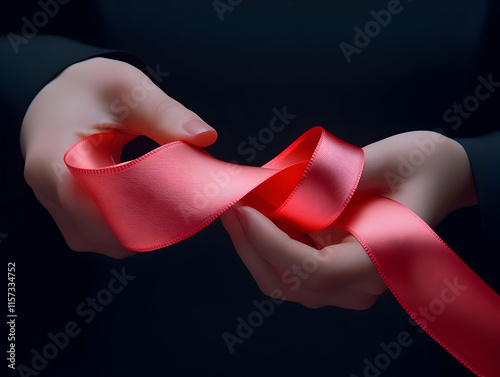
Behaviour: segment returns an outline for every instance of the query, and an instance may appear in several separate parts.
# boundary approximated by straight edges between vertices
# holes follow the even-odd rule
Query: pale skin
[[[39,201],[51,214],[70,248],[76,251],[91,251],[117,258],[122,258],[135,254],[120,245],[88,194],[77,184],[63,162],[63,155],[70,146],[83,137],[95,133],[112,130],[117,131],[123,141],[128,141],[139,135],[144,135],[162,144],[182,139],[192,144],[203,147],[211,144],[217,139],[217,133],[197,115],[164,93],[140,70],[125,62],[104,58],[93,58],[70,66],[42,89],[29,106],[21,128],[21,147],[25,160],[25,178]],[[134,100],[132,93],[140,93]],[[120,113],[114,110],[121,108]]]
[[[138,135],[146,135],[160,144],[181,140],[203,147],[213,144],[218,134],[197,115],[167,95],[151,82],[143,72],[124,62],[103,58],[94,58],[70,66],[42,89],[32,102],[25,116],[21,130],[21,147],[25,160],[25,178],[39,201],[51,214],[70,248],[76,251],[88,251],[104,254],[114,258],[122,258],[135,254],[120,245],[90,197],[76,182],[63,163],[63,155],[69,147],[84,136],[110,130],[118,131],[122,141],[131,140]],[[386,287],[366,253],[354,237],[344,231],[331,227],[310,235],[317,243],[317,249],[296,241],[276,227],[274,223],[251,207],[228,210],[221,218],[238,253],[263,292],[270,295],[276,288],[282,291],[286,300],[298,302],[310,308],[332,305],[344,308],[363,309],[372,306]],[[459,143],[428,131],[419,131],[399,134],[364,147],[365,163],[358,190],[368,190],[396,200],[411,209],[432,227],[454,210],[477,204],[475,188],[467,155]],[[412,173],[389,185],[387,172],[397,175],[401,156],[407,160],[416,149],[416,141],[435,140],[434,149]],[[146,95],[137,101],[129,102],[126,114],[116,112],[113,104],[133,92],[136,87],[145,88]],[[318,256],[318,268],[308,273],[296,268],[310,255]],[[295,282],[291,284],[283,277],[287,270]],[[121,150],[117,149],[115,155],[116,162]]]
[[[247,206],[228,211],[221,217],[224,225],[230,235],[236,250],[257,283],[262,292],[268,295],[277,290],[283,292],[284,299],[300,303],[310,308],[329,306],[360,310],[370,308],[385,290],[386,286],[362,246],[352,235],[338,228],[329,227],[321,231],[309,234],[317,244],[317,249],[292,239],[271,221],[256,210]],[[458,209],[477,204],[475,187],[469,161],[465,151],[459,143],[429,131],[416,131],[396,135],[364,147],[365,165],[357,190],[374,192],[402,203],[418,215],[432,227],[436,225],[450,213]],[[433,141],[434,149],[411,174],[400,175],[398,169],[402,159],[407,161],[417,148],[416,142],[421,143],[425,140]],[[306,271],[304,261],[314,255],[318,263],[312,271]],[[387,180],[391,177],[399,176],[401,180]]]

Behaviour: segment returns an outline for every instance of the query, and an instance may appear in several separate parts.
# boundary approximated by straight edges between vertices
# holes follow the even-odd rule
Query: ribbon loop
[[[113,157],[117,134],[112,132],[92,135],[77,142],[66,153],[64,159],[70,171],[91,196],[119,241],[125,248],[136,251],[146,251],[168,246],[192,235],[208,225],[237,202],[254,207],[270,218],[303,233],[320,230],[331,224],[350,231],[361,243],[388,287],[403,307],[425,331],[451,354],[477,375],[500,376],[500,364],[496,357],[500,349],[500,297],[465,265],[437,235],[416,215],[407,208],[393,200],[367,193],[354,193],[361,175],[364,157],[362,149],[343,142],[318,126],[306,132],[274,159],[262,167],[240,166],[217,160],[201,149],[180,141],[164,145],[132,161],[115,164]],[[429,318],[426,310],[435,310]]]
[[[271,218],[285,222],[304,232],[309,232],[322,229],[334,221],[346,206],[358,183],[363,165],[363,151],[336,138],[318,126],[304,134],[279,155],[261,168],[235,165],[215,159],[202,149],[181,141],[166,144],[132,161],[116,164],[111,159],[116,133],[111,132],[92,135],[79,141],[66,152],[65,161],[69,169],[79,182],[90,194],[121,244],[128,249],[135,251],[147,251],[171,245],[192,235],[206,226],[241,199]]]

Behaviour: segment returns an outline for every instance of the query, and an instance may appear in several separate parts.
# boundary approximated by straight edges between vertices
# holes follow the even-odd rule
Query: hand
[[[315,244],[315,248],[290,238],[271,221],[250,206],[228,211],[222,218],[223,224],[230,235],[236,250],[256,281],[263,293],[269,295],[276,290],[283,292],[282,299],[298,302],[310,308],[316,308],[329,305],[353,309],[365,309],[371,307],[385,290],[386,286],[363,248],[353,236],[343,230],[330,226],[323,230],[308,235]],[[357,191],[370,191],[395,200],[411,209],[432,227],[436,225],[448,214],[457,209],[476,204],[476,193],[468,158],[460,144],[433,132],[418,131],[399,134],[364,147],[365,164]]]
[[[25,116],[21,130],[21,147],[25,160],[25,179],[42,205],[50,212],[70,248],[76,251],[91,251],[118,258],[135,254],[120,245],[90,197],[77,183],[63,162],[63,156],[67,149],[79,139],[91,134],[112,130],[118,132],[121,141],[127,142],[139,135],[144,135],[161,144],[181,139],[198,146],[211,145],[217,138],[217,132],[192,112],[160,90],[143,72],[124,62],[103,58],[93,58],[70,66],[41,90],[32,102]],[[121,150],[116,150],[115,161],[119,160]]]

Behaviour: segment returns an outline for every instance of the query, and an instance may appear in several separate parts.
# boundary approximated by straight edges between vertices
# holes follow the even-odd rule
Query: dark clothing
[[[336,376],[362,376],[366,367],[383,351],[380,344],[394,342],[402,331],[408,331],[413,342],[383,370],[384,375],[468,376],[472,374],[425,334],[420,334],[390,294],[384,294],[375,307],[363,313],[330,308],[312,311],[290,302],[274,306],[269,316],[262,314],[262,324],[248,327],[248,339],[243,325],[266,299],[259,291],[218,222],[189,239],[168,248],[118,261],[98,255],[70,252],[48,214],[39,205],[23,181],[18,134],[25,111],[38,91],[68,65],[97,55],[125,61],[145,70],[145,63],[171,73],[160,86],[167,93],[191,109],[219,131],[219,140],[208,150],[218,158],[256,166],[266,162],[308,128],[319,124],[343,140],[361,146],[396,133],[419,129],[437,130],[460,141],[468,153],[477,187],[479,206],[454,213],[435,230],[463,260],[498,293],[498,246],[484,237],[498,237],[500,198],[499,149],[498,114],[499,94],[494,92],[464,117],[454,111],[454,103],[463,104],[484,78],[500,82],[500,64],[497,56],[499,7],[496,1],[400,1],[400,8],[387,18],[388,1],[332,2],[266,1],[231,2],[75,1],[59,4],[56,12],[32,39],[24,35],[37,12],[50,13],[38,3],[18,2],[12,15],[1,24],[3,34],[14,32],[25,40],[5,36],[0,39],[0,119],[2,169],[0,226],[1,246],[18,265],[19,311],[30,321],[19,322],[18,363],[31,367],[33,349],[40,351],[71,320],[82,330],[41,372],[51,376],[124,375],[194,375],[199,376],[316,375],[323,371]],[[243,143],[269,124],[274,108],[283,109],[298,117],[252,154]],[[99,297],[116,271],[124,269],[136,278],[99,311],[88,304],[87,297]],[[365,47],[356,47],[356,26],[363,30],[369,21],[387,22]],[[227,332],[239,338],[231,354],[223,336]],[[343,41],[360,51],[347,56],[340,47]],[[42,34],[54,33],[71,39]]]
[[[462,139],[457,139],[465,149],[469,157],[475,181],[483,231],[485,236],[492,238],[499,239],[500,235],[498,231],[500,227],[500,168],[500,131],[498,131],[478,137]]]
[[[25,113],[29,105],[38,92],[54,77],[71,64],[97,56],[105,57],[125,61],[138,67],[144,69],[144,64],[132,54],[93,47],[71,40],[57,36],[40,35],[34,38],[26,46],[22,45],[16,47],[17,53],[13,50],[12,37],[4,36],[0,38],[0,50],[2,54],[1,68],[3,73],[0,77],[0,93],[2,100],[2,110],[4,127],[20,127]]]

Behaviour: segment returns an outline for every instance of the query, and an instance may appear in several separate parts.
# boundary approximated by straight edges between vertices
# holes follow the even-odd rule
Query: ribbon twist
[[[500,297],[467,267],[425,222],[404,206],[390,199],[372,194],[355,192],[362,171],[364,158],[362,149],[343,142],[318,126],[306,132],[273,160],[261,167],[241,166],[217,160],[201,149],[180,141],[164,145],[132,161],[117,164],[113,159],[117,134],[113,132],[92,135],[74,144],[65,154],[65,162],[72,174],[91,196],[119,241],[125,248],[136,251],[147,251],[168,246],[189,237],[208,225],[237,202],[254,207],[274,221],[295,229],[294,235],[320,230],[330,225],[345,229],[354,235],[364,248],[388,287],[405,310],[429,335],[458,360],[476,374],[482,376],[500,376],[500,363],[497,358],[500,347]]]

